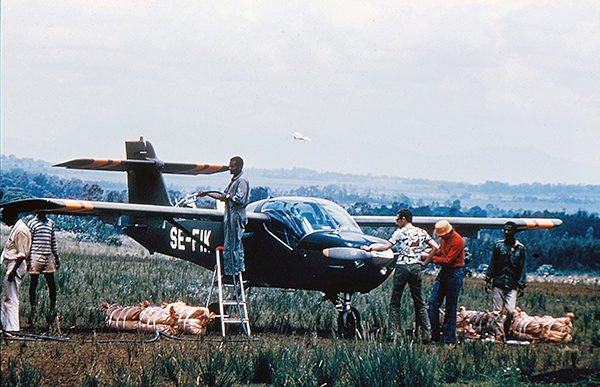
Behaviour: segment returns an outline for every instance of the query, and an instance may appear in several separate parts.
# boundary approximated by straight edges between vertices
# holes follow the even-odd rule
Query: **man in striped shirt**
[[[31,307],[31,314],[29,320],[30,326],[32,323],[34,313],[35,315],[36,291],[39,274],[44,274],[49,290],[51,314],[54,313],[56,301],[56,287],[54,279],[54,274],[60,265],[54,228],[54,221],[46,218],[45,214],[41,213],[27,223],[32,233],[32,242],[31,251],[28,268],[31,278],[29,292]]]

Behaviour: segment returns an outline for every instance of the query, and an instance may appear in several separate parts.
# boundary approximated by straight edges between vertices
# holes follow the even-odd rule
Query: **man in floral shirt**
[[[428,342],[431,337],[431,331],[429,319],[422,293],[422,279],[421,275],[422,269],[421,260],[428,259],[437,251],[438,245],[425,230],[412,225],[413,215],[409,209],[404,208],[398,211],[396,222],[398,228],[392,235],[386,244],[380,245],[362,246],[365,251],[384,251],[394,246],[399,253],[394,274],[392,295],[390,301],[390,314],[388,326],[390,337],[400,330],[400,309],[402,293],[408,282],[414,304],[416,325],[422,342]]]

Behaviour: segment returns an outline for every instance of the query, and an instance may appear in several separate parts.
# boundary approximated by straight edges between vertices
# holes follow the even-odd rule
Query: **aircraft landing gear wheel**
[[[341,337],[345,339],[354,339],[358,335],[359,339],[362,335],[362,331],[360,321],[360,316],[358,311],[353,307],[349,308],[339,313],[337,321],[338,325],[338,332]]]

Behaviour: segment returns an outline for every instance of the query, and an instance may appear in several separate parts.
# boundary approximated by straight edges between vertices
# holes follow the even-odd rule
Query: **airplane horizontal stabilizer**
[[[68,169],[82,169],[95,170],[118,171],[126,171],[141,168],[151,168],[153,167],[163,173],[176,174],[187,174],[191,175],[206,174],[210,174],[227,171],[229,169],[227,165],[205,164],[179,163],[175,163],[169,162],[165,163],[157,159],[141,160],[124,160],[102,159],[75,159],[54,165],[56,167],[64,167]]]
[[[228,171],[229,167],[226,165],[198,164],[171,163],[170,163],[165,163],[162,173],[179,174],[189,174],[193,175],[204,174],[210,174]]]

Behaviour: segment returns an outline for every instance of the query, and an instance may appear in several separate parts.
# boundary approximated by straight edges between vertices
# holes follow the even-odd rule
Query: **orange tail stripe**
[[[93,159],[95,160],[94,161],[86,167],[91,168],[98,168],[100,169],[105,168],[109,168],[113,166],[121,164],[121,160],[98,159]]]
[[[184,172],[191,173],[193,173],[197,172],[206,171],[210,173],[219,171],[224,170],[223,167],[224,166],[216,165],[203,164],[199,164],[194,168],[190,169]]]

